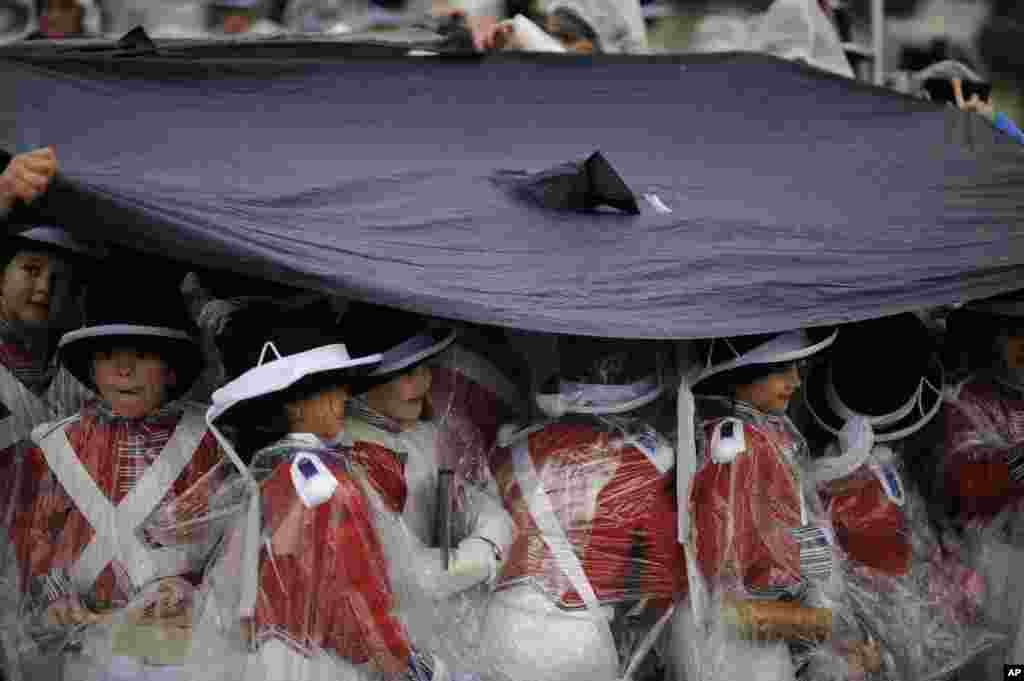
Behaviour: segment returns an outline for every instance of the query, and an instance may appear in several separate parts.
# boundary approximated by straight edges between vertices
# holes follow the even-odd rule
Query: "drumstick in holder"
[[[724,616],[726,621],[732,625],[742,638],[759,641],[798,640],[824,641],[832,637],[832,610],[825,608],[812,608],[803,606],[793,602],[769,600],[728,600],[724,606]]]
[[[441,550],[442,569],[449,570],[452,545],[452,529],[451,525],[452,515],[452,490],[454,475],[454,471],[443,467],[439,472],[438,479],[436,511],[437,509],[437,524],[436,522],[438,544]]]

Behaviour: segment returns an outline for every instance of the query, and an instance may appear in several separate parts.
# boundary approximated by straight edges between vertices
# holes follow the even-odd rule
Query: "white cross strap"
[[[609,650],[617,653],[617,649],[609,622],[602,610],[597,596],[572,545],[551,504],[543,484],[536,473],[529,456],[528,438],[524,438],[511,450],[516,480],[531,515],[557,564],[580,596],[589,611]]]
[[[135,587],[140,588],[156,577],[180,573],[188,570],[188,554],[183,548],[151,549],[142,544],[137,535],[137,530],[164,498],[190,461],[205,432],[205,425],[200,413],[186,409],[173,434],[154,463],[118,506],[114,506],[96,483],[82,463],[67,438],[66,427],[73,419],[56,428],[47,429],[44,425],[33,432],[33,439],[41,448],[49,467],[94,530],[94,537],[79,557],[70,574],[78,589],[89,589],[110,562],[117,560],[127,571]]]
[[[53,420],[59,417],[55,410],[34,394],[2,364],[0,364],[0,401],[9,413],[0,422],[0,450],[6,449],[28,436],[37,424]]]

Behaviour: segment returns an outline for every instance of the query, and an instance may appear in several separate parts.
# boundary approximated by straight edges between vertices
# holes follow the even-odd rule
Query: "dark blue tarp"
[[[54,143],[70,188],[50,195],[44,208],[69,228],[184,260],[454,318],[539,330],[635,337],[703,337],[845,321],[983,296],[1021,286],[1024,263],[1024,156],[1017,145],[979,118],[771,58],[752,55],[658,57],[468,56],[407,57],[394,50],[278,41],[240,45],[173,43],[149,53],[44,44],[0,49],[0,147],[13,151]],[[639,199],[640,213],[563,211],[534,204],[503,181],[585,159],[598,149]],[[672,213],[658,212],[644,195],[654,194]]]

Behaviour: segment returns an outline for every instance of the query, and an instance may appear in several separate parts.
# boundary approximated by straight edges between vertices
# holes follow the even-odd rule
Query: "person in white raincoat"
[[[693,49],[698,52],[743,51],[757,52],[795,61],[802,61],[817,68],[848,78],[856,77],[844,51],[837,29],[817,0],[776,0],[765,12],[747,16],[725,15],[709,15],[697,26],[692,43]]]

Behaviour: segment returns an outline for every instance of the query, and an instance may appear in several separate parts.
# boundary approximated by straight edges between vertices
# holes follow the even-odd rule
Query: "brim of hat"
[[[331,344],[264,363],[245,372],[213,393],[211,406],[208,411],[208,419],[212,422],[230,410],[237,411],[238,405],[248,401],[285,390],[307,377],[328,372],[338,372],[358,376],[363,375],[382,360],[382,355],[378,354],[354,358],[350,357],[344,344]]]
[[[691,384],[694,386],[711,377],[733,370],[750,366],[778,364],[798,361],[814,355],[832,345],[838,336],[839,330],[835,329],[825,339],[815,342],[804,336],[797,336],[803,332],[791,332],[783,334],[735,359],[704,369]]]
[[[545,415],[556,418],[563,414],[606,415],[611,415],[630,412],[649,405],[661,396],[665,390],[665,382],[656,378],[649,389],[629,399],[614,402],[596,403],[586,402],[572,405],[570,408],[562,409],[561,393],[556,390],[559,384],[558,378],[554,377],[546,382],[543,388],[534,395],[534,400],[538,407]]]
[[[456,330],[451,328],[438,328],[431,330],[426,330],[403,343],[382,353],[380,365],[370,372],[370,377],[384,379],[395,376],[409,370],[419,364],[432,358],[447,349],[455,340],[457,336]]]
[[[202,352],[196,341],[186,332],[174,328],[121,324],[115,324],[81,328],[64,334],[58,343],[58,360],[80,382],[93,390],[97,389],[92,376],[93,356],[98,350],[121,344],[130,345],[138,343],[159,345],[162,359],[174,370],[177,380],[174,386],[168,389],[168,399],[176,399],[187,392],[200,374],[203,364]]]
[[[922,377],[938,388],[939,392],[925,389],[922,394],[924,415],[916,408],[900,420],[883,426],[872,424],[875,441],[881,443],[905,438],[920,430],[933,419],[941,407],[942,397],[941,391],[945,379],[944,370],[940,361],[933,357],[930,361]],[[815,423],[830,434],[837,436],[845,424],[845,418],[835,412],[828,398],[828,364],[822,364],[812,368],[805,379],[802,392],[806,407]],[[864,415],[869,419],[883,418],[887,415]]]
[[[105,251],[90,246],[76,240],[69,234],[63,230],[56,227],[38,226],[25,231],[10,235],[9,238],[19,250],[30,250],[34,248],[57,251],[77,259],[97,260],[101,259],[106,255]]]

